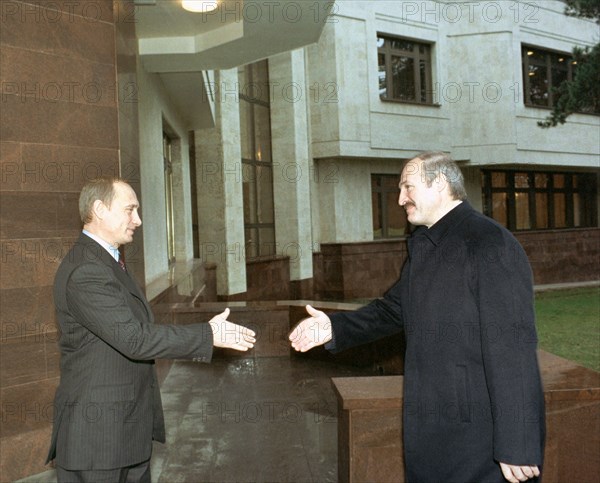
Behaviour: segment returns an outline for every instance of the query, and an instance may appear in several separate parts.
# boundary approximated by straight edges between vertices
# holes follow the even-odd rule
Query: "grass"
[[[535,303],[537,320],[537,328],[540,348],[549,352],[573,361],[581,365],[600,372],[600,287],[543,292],[537,294]]]

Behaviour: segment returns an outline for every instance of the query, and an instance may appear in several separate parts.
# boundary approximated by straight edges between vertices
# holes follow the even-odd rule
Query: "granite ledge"
[[[332,378],[332,384],[340,402],[342,403],[342,408],[347,410],[364,409],[401,409],[403,402],[403,376],[378,376],[374,377],[358,377]]]

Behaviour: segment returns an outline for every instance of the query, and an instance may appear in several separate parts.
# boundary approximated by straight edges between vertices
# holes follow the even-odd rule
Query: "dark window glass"
[[[544,229],[549,227],[548,220],[548,193],[536,193],[536,229]]]
[[[529,202],[529,198],[528,193],[519,192],[515,194],[516,221],[516,229],[520,230],[531,229],[530,219]]]
[[[379,91],[381,99],[428,104],[432,104],[431,48],[430,44],[422,43],[405,39],[389,37],[380,35],[377,39],[378,55],[378,66]]]
[[[372,196],[373,232],[374,239],[401,237],[407,233],[407,228],[408,224],[406,217],[405,210],[398,205],[399,189],[398,185],[399,181],[399,175],[371,174]]]
[[[548,175],[545,173],[535,173],[535,184],[536,188],[545,188],[547,187],[548,179]]]
[[[256,257],[275,254],[275,237],[273,192],[270,111],[268,67],[267,60],[241,67],[238,72],[240,107],[240,120],[242,163],[242,172],[246,258],[251,259]]]
[[[491,170],[483,169],[482,174],[482,184],[484,213],[511,230],[550,229],[598,226],[598,215],[597,194],[598,176],[592,173],[542,172],[529,172],[506,170]]]
[[[506,185],[506,173],[502,172],[493,172],[491,176],[492,182],[492,187],[505,187]]]
[[[393,98],[398,100],[411,101],[415,101],[415,89],[414,66],[414,58],[406,57],[391,56],[392,63],[393,91]]]
[[[548,51],[539,48],[522,45],[522,66],[524,90],[524,101],[526,105],[534,106],[555,107],[559,97],[558,89],[563,82],[572,80],[576,66],[571,55],[567,54]],[[592,112],[592,109],[584,108],[583,112]]]
[[[529,177],[527,173],[515,173],[514,182],[515,188],[527,188],[529,185]]]
[[[499,193],[493,193],[492,197],[492,201],[494,217],[497,221],[504,225],[508,224],[508,219],[507,215],[508,211],[507,206],[507,197],[506,193],[501,192]]]
[[[564,193],[554,193],[554,213],[555,217],[554,222],[554,228],[564,228],[567,226],[566,215],[566,201]]]

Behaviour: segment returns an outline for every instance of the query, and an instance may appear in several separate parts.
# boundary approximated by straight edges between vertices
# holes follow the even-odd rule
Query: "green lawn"
[[[544,292],[536,294],[536,302],[537,328],[540,348],[600,372],[600,287],[576,289]]]

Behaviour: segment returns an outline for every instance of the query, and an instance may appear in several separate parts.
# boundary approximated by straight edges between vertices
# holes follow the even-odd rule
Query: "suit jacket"
[[[182,326],[155,325],[152,311],[144,295],[131,277],[104,248],[85,234],[81,236],[62,262],[56,274],[54,286],[54,302],[61,334],[59,339],[61,380],[55,396],[53,433],[47,462],[54,459],[59,466],[72,470],[111,469],[137,464],[150,458],[153,439],[162,442],[166,441],[162,405],[153,358],[186,358],[209,363],[212,356],[213,339],[209,323]]]
[[[399,280],[382,298],[356,312],[331,315],[334,338],[327,348],[337,351],[404,329],[406,341],[404,368],[404,444],[407,481],[430,482],[505,482],[497,461],[518,465],[542,465],[544,443],[544,411],[543,394],[537,360],[531,269],[523,249],[509,231],[463,202],[451,211],[429,229],[419,227],[408,240],[409,255]]]

